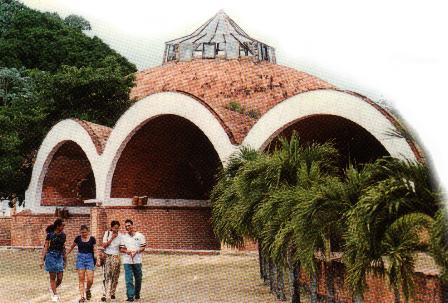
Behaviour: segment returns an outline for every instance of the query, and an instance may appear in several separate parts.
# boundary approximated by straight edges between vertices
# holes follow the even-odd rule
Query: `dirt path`
[[[221,302],[225,303],[236,302],[277,302],[260,280],[258,274],[257,256],[216,255],[212,256],[180,255],[145,255],[143,265],[144,277],[140,302],[153,302],[162,303],[185,302],[191,303],[200,302]],[[50,302],[48,275],[38,268],[38,252],[14,250],[2,250],[0,254],[0,297],[3,302],[18,302],[37,303]],[[65,274],[63,283],[59,291],[61,298],[61,302],[78,302],[79,298],[77,276],[73,266],[74,261],[72,256],[68,262],[68,267]],[[101,279],[102,273],[100,268],[95,272],[96,277],[92,291],[93,297],[90,302],[100,302],[102,291]],[[117,292],[117,302],[124,302],[125,298],[124,272],[122,271]]]

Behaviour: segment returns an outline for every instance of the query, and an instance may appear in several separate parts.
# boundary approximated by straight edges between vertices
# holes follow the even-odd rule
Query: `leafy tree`
[[[47,115],[46,124],[47,129],[62,119],[71,118],[77,118],[108,126],[113,126],[117,120],[130,105],[129,96],[130,89],[133,84],[133,76],[123,77],[123,69],[114,57],[107,57],[102,62],[102,67],[84,67],[62,66],[60,70],[54,73],[44,72],[33,73],[33,77],[36,81],[36,85],[39,89],[38,94],[42,104],[45,106]]]
[[[23,199],[24,192],[29,184],[33,162],[43,138],[50,128],[60,120],[68,118],[78,118],[110,126],[114,125],[117,119],[130,105],[129,92],[133,84],[133,74],[136,70],[135,66],[129,62],[96,37],[88,37],[81,31],[90,27],[89,23],[81,17],[73,15],[63,20],[55,13],[44,13],[33,10],[14,0],[0,0],[0,170],[0,194],[7,197],[18,196]]]
[[[66,22],[54,13],[43,13],[29,8],[13,0],[0,0],[0,66],[32,69],[36,68],[42,70],[55,72],[63,65],[82,67],[86,66],[101,67],[102,60],[108,56],[113,56],[122,67],[125,76],[136,71],[136,67],[114,51],[97,37],[89,37],[82,32],[80,26],[87,26],[88,22],[80,17],[72,16]]]
[[[71,27],[72,27],[79,30],[91,30],[91,26],[89,22],[87,20],[80,16],[76,15],[68,15],[64,20],[65,23]]]
[[[0,194],[3,196],[11,197],[13,193],[17,194],[23,198],[24,186],[28,185],[27,181],[31,171],[31,163],[38,145],[43,137],[42,123],[45,119],[45,112],[36,93],[36,88],[31,77],[27,76],[25,71],[22,70],[2,68],[0,71],[0,98],[3,102],[0,108]]]

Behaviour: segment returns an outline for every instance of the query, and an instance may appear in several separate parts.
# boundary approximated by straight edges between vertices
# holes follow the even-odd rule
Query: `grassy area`
[[[256,256],[228,255],[202,256],[192,255],[145,255],[143,267],[144,273],[141,302],[237,302],[276,302],[274,296],[269,293],[268,287],[264,286],[259,278],[258,263]],[[0,297],[2,302],[26,302],[33,303],[50,301],[48,275],[38,267],[39,251],[9,250],[0,250]],[[79,300],[77,274],[74,268],[74,257],[72,254],[69,259],[60,293],[62,302],[75,302]],[[95,273],[96,277],[93,289],[93,298],[91,302],[100,302],[102,291],[101,282],[102,272],[99,268]],[[124,271],[122,271],[117,292],[118,302],[125,301]]]

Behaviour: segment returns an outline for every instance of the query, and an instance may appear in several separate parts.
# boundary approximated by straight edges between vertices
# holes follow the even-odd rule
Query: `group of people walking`
[[[120,233],[120,221],[112,221],[108,230],[104,234],[101,247],[97,248],[96,238],[90,235],[89,228],[85,225],[81,225],[79,234],[71,245],[67,252],[65,248],[66,236],[64,232],[64,223],[62,219],[58,219],[52,224],[46,228],[46,238],[41,260],[40,267],[49,273],[51,298],[54,303],[59,301],[57,289],[62,284],[63,274],[67,264],[67,257],[77,246],[78,252],[75,267],[78,273],[80,297],[79,302],[85,302],[92,297],[91,288],[93,284],[95,268],[101,266],[103,270],[103,294],[101,301],[105,302],[117,298],[115,294],[119,279],[122,262],[124,266],[127,302],[139,301],[142,282],[142,253],[145,249],[146,243],[144,235],[136,231],[133,221],[128,218],[125,222],[126,233]]]

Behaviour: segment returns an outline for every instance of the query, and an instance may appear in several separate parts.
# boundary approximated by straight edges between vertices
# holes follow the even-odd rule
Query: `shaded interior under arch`
[[[174,115],[162,115],[150,120],[136,132],[126,145],[117,163],[112,180],[111,198],[127,198],[146,195],[151,198],[168,199],[196,199],[201,200],[209,198],[209,194],[215,183],[215,176],[218,169],[221,165],[219,157],[212,144],[201,130],[191,122],[184,118]]]
[[[371,162],[381,157],[390,155],[379,141],[365,129],[359,125],[347,119],[333,115],[311,115],[294,122],[279,133],[271,142],[267,147],[268,151],[279,145],[279,138],[282,137],[290,138],[293,132],[296,131],[302,144],[309,144],[313,142],[322,143],[331,141],[341,154],[340,163],[341,167],[345,167],[350,162],[354,164],[359,164]]]
[[[94,174],[90,163],[86,155],[79,145],[71,141],[67,141],[61,145],[52,158],[43,182],[41,201],[41,205],[46,206],[85,206],[84,200],[95,198],[96,192]]]

